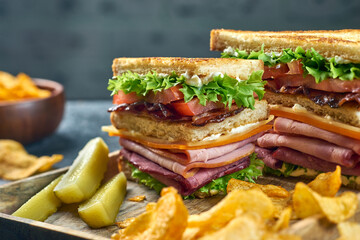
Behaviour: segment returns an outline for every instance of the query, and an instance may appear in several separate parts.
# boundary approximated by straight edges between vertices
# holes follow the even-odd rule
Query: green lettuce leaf
[[[112,91],[112,95],[116,94],[120,90],[124,91],[126,94],[133,92],[140,96],[146,96],[151,91],[155,93],[177,85],[183,86],[180,90],[184,95],[184,101],[188,102],[195,97],[199,98],[200,104],[205,106],[208,101],[216,102],[220,101],[230,108],[233,101],[240,107],[247,107],[254,109],[255,100],[253,95],[254,91],[258,95],[260,100],[263,98],[266,81],[262,81],[262,77],[263,71],[255,71],[250,75],[248,80],[243,81],[239,81],[226,75],[220,76],[215,76],[212,81],[200,87],[191,86],[185,83],[186,80],[184,76],[179,76],[174,72],[170,75],[166,76],[158,75],[155,71],[142,75],[129,71],[108,81],[108,90]]]
[[[139,181],[139,183],[140,183],[150,188],[150,189],[154,189],[158,194],[160,193],[162,188],[166,187],[166,185],[165,185],[154,178],[148,174],[141,171],[131,164],[129,163],[127,164],[130,166],[131,170],[132,171],[131,176]]]
[[[250,155],[250,165],[246,168],[234,173],[226,175],[220,178],[216,179],[199,189],[198,192],[203,193],[210,196],[210,191],[214,190],[217,191],[226,193],[226,188],[229,180],[232,178],[238,179],[246,181],[253,182],[260,176],[262,176],[262,171],[261,169],[264,165],[262,161],[258,159],[255,153]],[[132,177],[136,179],[141,183],[154,190],[159,193],[163,187],[167,187],[165,185],[146,173],[142,172],[132,165],[133,164],[128,163],[131,168],[132,172]],[[187,199],[195,198],[195,194],[191,194],[193,195],[183,197]]]
[[[226,58],[251,59],[258,59],[263,61],[266,66],[273,66],[280,63],[287,63],[295,60],[300,60],[302,64],[304,71],[305,75],[308,74],[312,75],[318,83],[328,78],[334,78],[342,80],[351,80],[360,78],[360,64],[348,63],[337,63],[335,58],[327,59],[313,49],[305,51],[302,47],[297,47],[294,51],[289,48],[283,50],[281,54],[277,54],[273,53],[268,54],[264,52],[264,45],[262,45],[261,50],[256,52],[252,51],[249,55],[246,51],[241,51],[238,49],[234,49],[233,52],[226,51],[221,54],[221,57]]]
[[[250,155],[250,165],[246,168],[234,173],[226,175],[217,179],[211,180],[213,181],[209,183],[196,191],[202,193],[206,195],[210,195],[210,192],[214,190],[221,192],[226,193],[226,190],[228,183],[232,178],[236,179],[250,182],[255,183],[255,180],[260,176],[262,176],[262,171],[261,169],[263,168],[264,164],[262,160],[258,159],[256,153],[254,153]],[[186,198],[194,198],[196,194],[192,194]]]

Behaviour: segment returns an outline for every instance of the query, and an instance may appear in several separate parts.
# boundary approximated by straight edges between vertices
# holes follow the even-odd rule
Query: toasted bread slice
[[[214,58],[179,58],[157,57],[152,57],[148,58],[118,58],[114,59],[112,67],[114,76],[117,76],[129,70],[139,74],[146,74],[150,71],[156,70],[157,74],[171,74],[173,71],[179,75],[187,73],[190,76],[197,75],[200,77],[204,77],[216,72],[225,73],[231,77],[238,78],[245,81],[253,71],[262,70],[264,69],[263,62],[258,60],[241,60]]]
[[[213,135],[220,134],[224,135],[230,133],[232,129],[241,126],[251,123],[256,123],[260,121],[268,119],[269,115],[269,106],[266,101],[262,100],[263,101],[256,101],[254,110],[247,108],[234,116],[228,117],[223,121],[219,123],[210,123],[200,127],[191,125],[191,122],[176,122],[169,120],[163,121],[159,121],[149,116],[139,115],[131,112],[121,111],[111,113],[111,123],[118,129],[125,129],[128,131],[132,131],[143,136],[156,138],[173,142],[181,142],[179,141],[192,142],[201,141],[205,138]]]
[[[222,51],[227,47],[239,48],[240,50],[251,51],[259,51],[263,43],[265,52],[281,52],[283,49],[290,48],[294,50],[299,46],[306,50],[313,48],[325,57],[330,58],[337,56],[354,63],[360,63],[360,30],[354,29],[349,29],[330,31],[281,31],[277,32],[273,31],[248,31],[217,29],[211,30],[210,50]]]
[[[358,104],[356,104],[349,102],[345,104],[338,108],[332,108],[327,105],[322,106],[315,103],[311,100],[305,96],[300,94],[295,94],[275,93],[268,90],[263,97],[271,104],[275,104],[287,107],[293,107],[296,103],[305,108],[309,111],[314,113],[320,116],[329,116],[337,121],[357,127],[360,127],[360,112],[358,108]]]

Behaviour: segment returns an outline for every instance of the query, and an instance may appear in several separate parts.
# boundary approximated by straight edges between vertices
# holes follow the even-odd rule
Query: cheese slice
[[[282,117],[298,121],[309,124],[316,127],[332,132],[336,133],[356,139],[360,139],[360,128],[356,127],[336,121],[332,119],[323,117],[315,114],[298,105],[291,108],[289,107],[285,107],[277,105],[270,105],[270,113],[278,117]]]
[[[117,136],[137,142],[148,147],[162,149],[199,149],[215,147],[224,145],[240,141],[248,138],[252,136],[261,132],[266,131],[272,128],[272,125],[267,124],[275,118],[271,115],[267,120],[260,121],[260,122],[252,127],[245,130],[239,133],[229,134],[220,136],[217,138],[203,141],[195,142],[171,142],[164,140],[151,137],[144,136],[138,133],[129,131],[125,129],[117,129],[113,126],[103,126],[101,131],[108,132],[109,136]]]

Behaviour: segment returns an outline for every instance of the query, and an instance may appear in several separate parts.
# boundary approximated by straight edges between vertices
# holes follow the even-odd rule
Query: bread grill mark
[[[321,106],[328,105],[333,108],[337,108],[341,107],[344,103],[349,102],[357,102],[360,108],[360,93],[341,93],[329,92],[307,88],[303,86],[295,87],[290,87],[282,86],[279,90],[274,83],[272,85],[272,81],[268,81],[268,83],[266,87],[266,91],[271,91],[277,93],[297,94],[301,94],[305,96],[311,100],[315,103]]]
[[[204,113],[198,115],[192,116],[182,116],[175,111],[170,105],[166,105],[159,103],[150,103],[142,101],[129,104],[121,104],[110,108],[107,112],[127,111],[135,113],[141,115],[145,115],[150,116],[158,120],[168,120],[180,122],[191,122],[192,126],[197,126],[199,127],[204,126],[209,123],[219,123],[223,121],[227,118],[235,115],[243,111],[245,107],[238,107],[234,104],[231,109],[225,108],[214,109]]]

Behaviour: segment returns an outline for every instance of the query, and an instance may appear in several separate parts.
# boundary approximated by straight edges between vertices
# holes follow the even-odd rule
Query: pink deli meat
[[[277,159],[272,156],[273,151],[265,148],[263,148],[256,146],[255,149],[255,153],[256,153],[258,158],[262,159],[262,160],[265,164],[267,166],[273,169],[278,169],[282,167],[282,161]]]
[[[206,162],[211,159],[217,158],[235,150],[241,147],[247,145],[245,144],[256,142],[256,139],[263,135],[265,132],[261,132],[247,139],[237,142],[221,146],[209,148],[192,150],[173,150],[159,149],[151,148],[144,146],[149,150],[159,155],[167,158],[177,162],[183,165],[188,164],[192,162]]]
[[[360,154],[360,140],[355,139],[351,138],[335,133],[324,130],[305,123],[303,123],[285,118],[279,117],[274,120],[274,128],[275,132],[300,135],[309,137],[321,139],[326,141],[346,148],[351,149],[358,154]]]
[[[226,154],[224,151],[224,154],[219,156],[215,154],[210,155],[216,157],[211,159],[206,159],[206,161],[197,161],[199,162],[191,161],[188,165],[183,165],[173,160],[157,154],[149,150],[145,147],[139,144],[129,140],[124,139],[120,139],[120,144],[126,149],[136,153],[153,162],[158,164],[163,167],[180,175],[186,178],[193,177],[200,168],[215,168],[231,164],[249,155],[254,152],[255,145],[251,143],[247,143],[247,144],[243,146],[239,145],[240,147],[235,149],[231,148]]]
[[[307,154],[302,153],[289,148],[281,147],[273,152],[272,156],[279,160],[306,168],[315,170],[323,172],[327,172],[334,171],[336,168],[337,164],[325,161]],[[342,175],[360,176],[360,165],[359,163],[352,168],[341,167]]]
[[[303,153],[305,153],[323,160],[334,163],[351,168],[359,161],[359,156],[355,152],[350,149],[344,148],[328,142],[318,139],[306,137],[290,135],[282,135],[274,133],[267,133],[258,139],[257,142],[260,147],[268,148],[279,147],[285,147],[293,149]]]
[[[172,186],[176,188],[181,195],[186,196],[190,195],[200,188],[213,180],[221,177],[241,170],[248,167],[250,163],[249,157],[246,157],[238,161],[228,165],[220,167],[207,169],[208,168],[203,168],[198,171],[193,177],[186,178],[163,167],[147,159],[136,153],[130,151],[123,148],[121,151],[121,155],[125,157],[130,163],[136,167],[141,171],[147,173],[159,181],[168,186]]]

